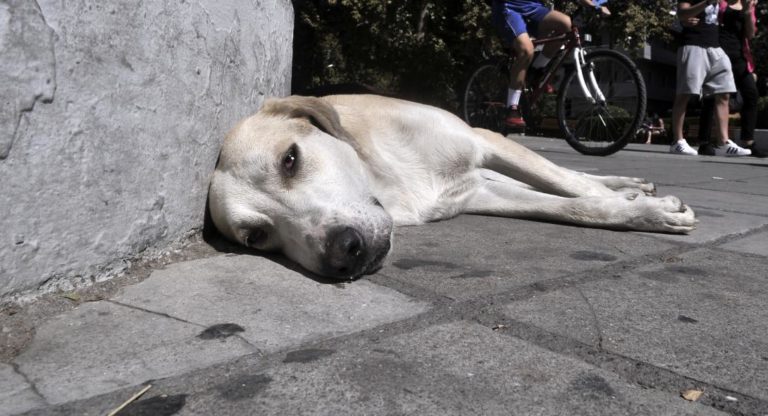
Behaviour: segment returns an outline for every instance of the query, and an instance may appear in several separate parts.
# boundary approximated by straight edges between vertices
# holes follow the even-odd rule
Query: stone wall
[[[265,97],[289,94],[292,47],[293,11],[290,0],[178,0],[172,1],[0,0],[0,299],[17,293],[36,291],[42,285],[84,283],[113,275],[128,260],[151,248],[161,248],[201,228],[208,183],[224,133],[241,118],[257,110]]]

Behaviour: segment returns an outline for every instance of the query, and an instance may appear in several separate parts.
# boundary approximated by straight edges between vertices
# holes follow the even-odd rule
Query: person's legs
[[[670,153],[690,155],[695,155],[698,153],[689,146],[684,136],[683,129],[687,106],[690,96],[700,96],[706,73],[706,68],[702,64],[703,56],[705,52],[704,48],[692,45],[687,45],[677,49],[677,65],[676,94],[672,111],[672,142],[670,146]]]
[[[724,93],[714,95],[715,107],[715,117],[717,129],[716,134],[718,145],[722,146],[726,145],[729,139],[729,133],[728,129],[729,125],[729,93]]]
[[[700,146],[711,143],[711,132],[714,119],[715,102],[714,97],[703,97],[699,125],[698,140]]]
[[[754,134],[757,117],[757,110],[758,94],[757,87],[753,75],[747,71],[743,71],[740,75],[735,73],[735,79],[738,89],[742,96],[743,102],[740,114],[741,118],[741,133],[740,140],[750,147],[754,142]]]
[[[717,144],[715,147],[715,155],[722,156],[749,156],[752,152],[735,144],[729,137],[729,101],[728,103],[729,94],[736,92],[736,87],[734,79],[730,60],[721,48],[706,48],[706,55],[708,70],[706,80],[702,88],[705,95],[713,94],[715,97],[715,115],[717,130]]]
[[[743,102],[740,114],[741,118],[741,131],[740,138],[744,146],[752,152],[751,156],[762,158],[768,157],[768,153],[765,150],[757,148],[754,138],[757,116],[757,103],[759,95],[754,75],[745,70],[741,76],[736,76],[737,86],[742,96]]]
[[[696,155],[697,151],[691,148],[688,144],[683,135],[683,123],[685,118],[686,110],[689,99],[689,94],[677,94],[673,106],[672,122],[673,124],[673,139],[670,148],[670,153],[689,155]]]
[[[715,149],[711,137],[711,132],[714,119],[715,105],[714,97],[710,96],[702,99],[701,111],[699,120],[698,143],[698,154],[711,156],[715,155]]]
[[[683,133],[683,125],[686,113],[687,106],[690,96],[687,94],[677,94],[673,104],[672,113],[673,135],[673,142],[676,141],[685,140]]]

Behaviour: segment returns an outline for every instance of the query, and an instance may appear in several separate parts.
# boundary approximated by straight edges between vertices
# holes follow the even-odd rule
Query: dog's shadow
[[[235,243],[224,237],[216,228],[211,217],[207,201],[206,203],[202,235],[203,240],[215,250],[220,253],[243,255],[251,255],[261,257],[278,264],[290,270],[300,274],[318,283],[325,284],[338,285],[351,282],[348,280],[342,280],[334,279],[318,275],[308,271],[298,264],[290,260],[280,253],[261,252]]]

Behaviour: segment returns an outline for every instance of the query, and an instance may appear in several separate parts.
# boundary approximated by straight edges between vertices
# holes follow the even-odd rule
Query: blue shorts
[[[531,36],[537,36],[538,25],[551,10],[538,1],[532,0],[493,0],[492,7],[492,23],[498,32],[505,44],[509,45],[519,36],[524,33],[530,33]]]

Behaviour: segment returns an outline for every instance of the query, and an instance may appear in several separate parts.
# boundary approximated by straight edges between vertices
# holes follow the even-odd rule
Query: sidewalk
[[[668,155],[666,146],[634,144],[611,157],[582,157],[561,140],[522,137],[519,141],[561,165],[589,173],[648,177],[657,184],[660,196],[674,194],[693,207],[700,222],[698,229],[688,236],[609,231],[503,218],[466,216],[443,222],[397,229],[393,253],[380,273],[353,283],[317,281],[284,259],[258,256],[223,244],[217,250],[202,242],[190,245],[181,261],[112,283],[102,296],[70,294],[49,299],[47,315],[34,307],[0,314],[2,337],[21,351],[0,353],[0,415],[106,415],[148,384],[153,386],[118,415],[361,415],[365,414],[454,415],[768,415],[768,159]],[[684,390],[704,391],[696,402],[680,397]]]

